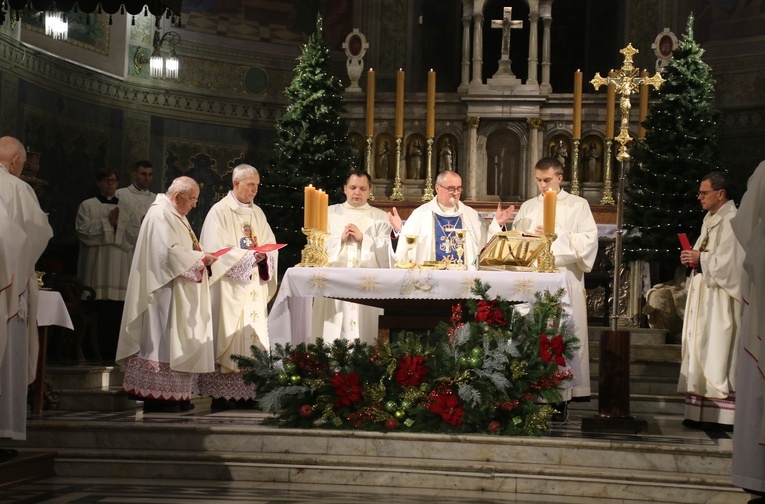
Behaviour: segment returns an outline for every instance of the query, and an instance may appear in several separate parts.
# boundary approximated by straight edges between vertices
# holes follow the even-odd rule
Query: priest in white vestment
[[[707,211],[703,221],[700,235],[692,250],[683,250],[680,255],[681,263],[693,268],[687,287],[688,291],[682,335],[682,361],[677,391],[686,395],[683,425],[707,428],[712,423],[727,429],[733,426],[735,407],[735,375],[738,356],[738,340],[737,333],[740,323],[741,278],[744,253],[735,236],[730,221],[738,213],[734,203],[729,197],[730,177],[722,172],[713,172],[702,178],[698,195],[703,209]]]
[[[436,196],[430,201],[416,208],[403,225],[395,206],[389,215],[389,220],[396,236],[402,236],[397,245],[395,253],[396,263],[412,263],[421,264],[426,261],[446,261],[454,263],[461,259],[468,269],[477,270],[478,255],[490,237],[500,230],[513,214],[514,206],[502,211],[500,204],[491,223],[487,224],[474,209],[460,202],[463,190],[461,176],[452,170],[446,170],[439,173],[436,179]],[[459,241],[456,230],[466,230],[463,258],[459,256]],[[416,243],[408,246],[406,237],[414,237]]]
[[[215,371],[215,358],[207,267],[218,259],[210,252],[203,252],[186,217],[189,211],[195,206],[199,196],[199,187],[193,179],[183,176],[175,178],[165,194],[159,194],[146,215],[138,237],[130,275],[116,356],[117,363],[125,368],[124,389],[129,393],[144,400],[144,411],[177,411],[191,408],[190,396],[196,387],[197,373],[207,373]]]
[[[211,296],[215,345],[216,373],[199,376],[199,394],[213,397],[213,409],[227,409],[235,406],[232,401],[248,401],[255,398],[255,387],[250,384],[245,384],[236,363],[230,359],[232,355],[250,356],[253,345],[265,350],[270,348],[267,329],[267,304],[276,293],[277,277],[278,251],[265,252],[255,251],[255,247],[275,244],[275,237],[262,210],[253,201],[260,183],[258,171],[250,165],[241,164],[232,171],[233,190],[210,209],[201,231],[201,243],[205,249],[216,251],[228,249],[212,267]]]
[[[742,200],[736,216],[730,221],[735,235],[745,252],[742,282],[742,311],[739,338],[740,351],[736,375],[736,409],[732,461],[732,480],[734,484],[760,496],[765,496],[765,344],[762,339],[765,334],[765,263],[762,258],[765,247],[765,162],[761,162],[749,180],[747,191]]]
[[[513,228],[524,233],[542,234],[544,221],[544,193],[550,188],[557,193],[555,221],[555,233],[557,237],[551,247],[555,260],[555,267],[568,275],[573,290],[570,294],[572,302],[572,319],[569,323],[574,335],[579,339],[579,347],[568,363],[573,374],[573,380],[561,390],[565,402],[575,398],[589,398],[591,394],[588,343],[588,329],[586,295],[584,280],[584,274],[592,270],[597,254],[598,248],[598,231],[588,203],[585,199],[571,194],[561,189],[560,184],[563,178],[563,167],[557,158],[549,157],[538,161],[535,167],[535,176],[540,195],[523,203],[514,220]]]
[[[390,268],[391,233],[392,229],[386,212],[368,204],[368,200],[371,193],[371,179],[368,173],[362,170],[356,170],[349,173],[344,188],[346,199],[345,203],[333,205],[328,208],[328,236],[325,241],[325,246],[328,256],[328,266],[342,268]],[[313,304],[312,321],[312,341],[321,336],[328,344],[336,339],[359,340],[373,345],[377,341],[378,325],[378,317],[384,313],[382,309],[328,298],[316,297]]]
[[[131,177],[132,181],[131,186],[118,188],[115,194],[119,201],[119,205],[120,209],[125,211],[130,217],[128,224],[133,228],[126,234],[129,247],[129,258],[131,262],[135,245],[139,230],[144,217],[156,198],[156,194],[150,191],[149,187],[153,178],[153,165],[147,160],[139,160],[134,165]]]
[[[27,386],[35,380],[39,344],[36,319],[38,302],[38,285],[35,273],[35,265],[53,234],[46,215],[41,209],[33,189],[19,178],[26,161],[26,152],[23,144],[13,137],[0,137],[0,236],[3,244],[0,248],[0,266],[4,267],[0,275],[0,311],[2,328],[0,332],[0,438],[26,440]]]

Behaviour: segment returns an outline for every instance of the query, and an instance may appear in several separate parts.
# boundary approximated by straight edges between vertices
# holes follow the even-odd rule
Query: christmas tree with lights
[[[300,255],[306,240],[301,231],[304,215],[304,187],[310,184],[329,193],[330,203],[340,201],[345,175],[350,169],[352,156],[350,147],[347,141],[348,123],[340,117],[344,110],[341,93],[343,89],[341,83],[329,73],[330,53],[323,39],[322,19],[318,17],[316,31],[311,35],[298,60],[293,80],[284,92],[290,103],[276,126],[278,138],[269,171],[263,175],[258,197],[260,206],[264,208],[278,242],[289,244],[280,252],[279,261],[280,276],[286,268],[293,266],[300,261]]]
[[[680,247],[677,233],[687,233],[692,244],[698,235],[703,215],[697,196],[700,179],[709,172],[722,170],[718,146],[720,112],[712,106],[715,83],[709,66],[702,61],[703,48],[693,40],[693,16],[689,16],[686,33],[675,50],[669,64],[662,73],[665,81],[653,96],[655,100],[643,124],[647,136],[632,149],[632,166],[627,178],[624,221],[628,236],[624,239],[624,256],[626,260],[643,260],[670,266],[661,276],[669,276],[679,262]]]

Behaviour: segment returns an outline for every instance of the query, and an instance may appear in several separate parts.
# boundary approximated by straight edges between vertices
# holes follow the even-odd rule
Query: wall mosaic
[[[90,14],[69,12],[68,16],[69,22],[68,38],[59,42],[71,45],[102,55],[109,55],[110,33],[109,18],[108,14],[100,14],[94,13]],[[22,28],[41,34],[45,32],[45,22],[41,15],[24,11],[22,17]]]

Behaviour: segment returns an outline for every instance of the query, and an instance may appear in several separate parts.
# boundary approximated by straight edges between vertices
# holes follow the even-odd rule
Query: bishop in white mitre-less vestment
[[[250,384],[245,384],[236,363],[231,359],[232,355],[251,356],[251,345],[265,350],[270,348],[267,327],[267,303],[276,294],[278,251],[257,254],[253,247],[275,243],[275,237],[263,211],[252,202],[257,190],[260,178],[256,170],[248,165],[239,165],[233,172],[234,188],[229,194],[211,208],[205,220],[200,237],[201,243],[206,250],[218,251],[229,248],[211,268],[211,298],[216,354],[216,373],[209,375],[200,375],[198,379],[199,394],[217,399],[234,400],[250,400],[255,398],[255,387]]]
[[[343,268],[390,268],[391,230],[387,213],[370,205],[366,201],[358,207],[347,202],[328,207],[328,228],[329,236],[325,242],[329,266]],[[314,301],[312,316],[312,337],[322,336],[327,343],[340,339],[352,340],[359,339],[365,343],[373,344],[377,342],[378,319],[383,313],[383,309],[328,298],[316,297]],[[361,243],[354,240],[342,241],[342,235],[348,225],[354,225],[362,234]],[[348,179],[350,183],[357,179]]]
[[[735,409],[735,377],[738,347],[736,334],[740,323],[741,276],[744,253],[733,232],[730,221],[738,213],[733,200],[729,200],[713,214],[709,211],[704,218],[700,236],[693,247],[700,252],[700,273],[695,271],[689,279],[682,339],[682,360],[677,392],[686,394],[685,419],[695,422],[709,422],[733,426]]]
[[[167,194],[159,194],[146,215],[137,241],[127,291],[116,358],[117,363],[125,367],[124,389],[128,392],[143,398],[173,401],[188,401],[196,386],[196,374],[214,372],[215,358],[208,277],[206,270],[207,256],[201,249],[185,215],[196,202],[200,190],[195,182],[186,176],[174,180]],[[188,185],[178,184],[179,179],[186,179]]]
[[[765,247],[765,161],[757,167],[749,180],[747,191],[741,201],[737,214],[731,221],[732,228],[745,253],[742,281],[742,311],[739,338],[740,349],[736,379],[736,407],[732,463],[732,480],[734,484],[745,489],[765,495],[765,340],[765,263],[762,258]]]
[[[35,378],[39,345],[36,318],[38,302],[38,286],[35,274],[35,265],[53,234],[46,215],[41,209],[33,189],[19,178],[26,156],[23,145],[12,137],[2,137],[0,141],[0,234],[3,243],[0,247],[0,266],[3,270],[0,274],[0,362],[0,438],[26,440],[27,387]]]

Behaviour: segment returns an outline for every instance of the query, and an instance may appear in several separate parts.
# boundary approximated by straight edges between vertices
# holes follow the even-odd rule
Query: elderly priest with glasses
[[[459,260],[457,230],[465,230],[464,263],[470,269],[476,269],[479,253],[491,236],[500,230],[513,214],[514,206],[502,211],[499,203],[493,220],[488,224],[480,217],[477,211],[459,201],[463,190],[461,176],[452,170],[444,170],[436,177],[436,196],[430,201],[415,209],[404,225],[395,207],[389,215],[389,220],[396,236],[417,236],[411,260],[407,258],[408,247],[407,240],[399,240],[395,255],[398,263],[412,262],[420,264],[426,261],[444,261],[455,263]]]

